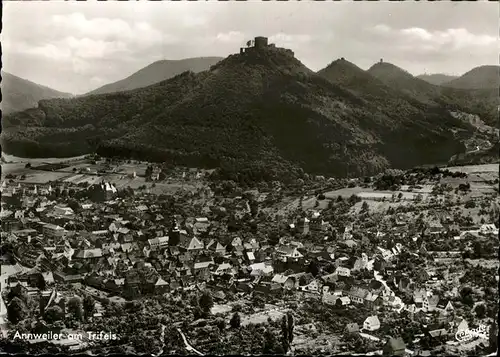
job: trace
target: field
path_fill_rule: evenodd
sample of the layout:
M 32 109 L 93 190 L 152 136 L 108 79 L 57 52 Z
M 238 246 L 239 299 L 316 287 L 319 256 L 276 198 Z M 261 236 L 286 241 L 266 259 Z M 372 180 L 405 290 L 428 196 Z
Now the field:
M 281 318 L 284 314 L 283 309 L 273 305 L 266 304 L 265 308 L 263 311 L 250 315 L 242 315 L 241 322 L 243 326 L 250 324 L 257 324 L 265 322 L 270 318 L 273 320 L 277 320 Z
M 498 176 L 499 170 L 499 165 L 497 164 L 484 164 L 482 165 L 458 166 L 454 167 L 447 167 L 448 170 L 454 172 L 464 172 L 468 174 L 473 173 L 477 173 L 490 172 L 497 173 L 497 177 Z

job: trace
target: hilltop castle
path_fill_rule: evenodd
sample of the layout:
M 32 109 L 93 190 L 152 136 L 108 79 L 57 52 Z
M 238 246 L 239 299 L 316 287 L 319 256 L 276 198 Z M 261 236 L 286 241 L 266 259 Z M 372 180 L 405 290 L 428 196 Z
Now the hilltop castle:
M 275 44 L 268 44 L 268 38 L 259 36 L 252 40 L 247 41 L 247 47 L 240 48 L 240 54 L 249 53 L 257 51 L 275 51 L 288 54 L 289 55 L 294 56 L 294 52 L 289 49 L 276 47 Z

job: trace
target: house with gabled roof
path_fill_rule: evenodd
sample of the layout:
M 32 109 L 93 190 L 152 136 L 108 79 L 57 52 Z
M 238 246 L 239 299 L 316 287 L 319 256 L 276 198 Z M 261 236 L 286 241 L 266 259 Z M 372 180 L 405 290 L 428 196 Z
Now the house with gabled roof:
M 284 261 L 297 261 L 302 258 L 303 258 L 303 254 L 298 250 L 298 248 L 291 246 L 281 246 L 276 249 L 276 250 L 277 255 Z
M 73 259 L 75 258 L 80 259 L 92 259 L 99 258 L 103 256 L 103 253 L 101 248 L 96 248 L 92 249 L 82 249 L 78 251 L 74 254 Z
M 355 286 L 352 286 L 350 290 L 349 290 L 347 294 L 353 303 L 360 304 L 365 304 L 365 300 L 369 294 L 369 291 L 363 288 Z
M 380 321 L 378 318 L 378 316 L 374 315 L 375 316 L 370 316 L 366 318 L 363 324 L 363 329 L 369 331 L 375 331 L 379 329 L 380 327 Z
M 272 265 L 265 262 L 259 262 L 261 263 L 256 263 L 249 265 L 250 273 L 251 276 L 255 276 L 260 275 L 265 276 L 269 276 L 273 273 L 274 269 Z
M 384 346 L 383 349 L 383 355 L 388 356 L 401 356 L 405 355 L 406 351 L 406 345 L 401 337 L 395 338 L 391 337 Z
M 207 250 L 217 255 L 225 255 L 226 253 L 226 248 L 216 240 L 214 239 L 213 239 L 207 244 L 206 249 Z
M 148 240 L 148 244 L 151 250 L 152 251 L 159 250 L 164 248 L 168 246 L 169 242 L 169 238 L 168 236 L 164 236 L 162 237 L 157 237 L 149 239 Z
M 184 250 L 189 252 L 193 252 L 200 251 L 204 249 L 204 246 L 202 242 L 195 237 L 190 238 L 186 236 L 182 235 L 179 242 L 178 247 Z

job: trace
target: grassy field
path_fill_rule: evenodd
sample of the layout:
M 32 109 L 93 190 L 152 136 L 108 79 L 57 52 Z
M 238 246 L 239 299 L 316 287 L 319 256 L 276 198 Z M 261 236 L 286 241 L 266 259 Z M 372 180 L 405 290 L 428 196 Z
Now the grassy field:
M 468 174 L 473 173 L 494 172 L 498 175 L 499 169 L 499 165 L 497 164 L 485 164 L 481 165 L 460 166 L 452 167 L 447 167 L 448 170 L 454 172 L 464 172 Z
M 83 159 L 85 155 L 75 157 L 63 158 L 24 158 L 2 153 L 2 158 L 8 163 L 23 163 L 25 164 L 29 162 L 33 165 L 37 164 L 48 163 L 55 163 L 66 162 Z

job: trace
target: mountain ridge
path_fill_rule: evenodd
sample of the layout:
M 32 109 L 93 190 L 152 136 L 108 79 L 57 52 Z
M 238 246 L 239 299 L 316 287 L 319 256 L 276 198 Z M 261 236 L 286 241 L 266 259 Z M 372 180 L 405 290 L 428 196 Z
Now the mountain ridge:
M 374 64 L 367 72 L 371 74 L 392 88 L 411 96 L 420 101 L 432 105 L 440 105 L 452 110 L 458 110 L 481 116 L 484 121 L 490 125 L 497 127 L 499 126 L 498 113 L 498 88 L 494 89 L 486 89 L 488 88 L 476 89 L 450 88 L 444 85 L 440 86 L 434 85 L 423 80 L 415 77 L 408 72 L 390 63 L 383 62 Z
M 422 74 L 415 77 L 418 78 L 435 85 L 442 85 L 452 80 L 459 78 L 459 76 L 454 75 L 450 75 L 438 73 L 433 73 L 435 74 Z
M 39 101 L 43 99 L 49 99 L 61 97 L 63 98 L 72 97 L 73 94 L 58 91 L 47 86 L 41 85 L 2 70 L 1 73 L 1 82 L 2 96 L 1 109 L 4 114 L 7 114 L 32 108 L 37 106 Z
M 104 85 L 83 95 L 92 95 L 117 92 L 122 91 L 131 90 L 144 87 L 166 80 L 186 71 L 190 70 L 196 73 L 209 69 L 213 65 L 223 59 L 222 57 L 195 57 L 178 60 L 160 60 L 152 63 L 131 74 L 130 76 L 118 81 Z
M 465 89 L 498 89 L 500 86 L 500 66 L 496 65 L 482 65 L 484 66 L 479 66 L 472 69 L 461 76 L 445 83 L 443 83 L 443 86 L 454 88 Z

